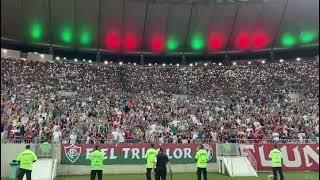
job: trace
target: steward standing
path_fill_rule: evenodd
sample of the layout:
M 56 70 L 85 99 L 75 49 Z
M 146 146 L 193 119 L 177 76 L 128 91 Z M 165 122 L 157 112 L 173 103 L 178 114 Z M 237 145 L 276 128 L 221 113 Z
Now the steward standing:
M 277 177 L 278 173 L 277 175 L 278 171 L 280 175 L 280 180 L 284 180 L 284 178 L 282 168 L 282 155 L 281 151 L 277 148 L 277 145 L 274 145 L 274 149 L 270 151 L 269 155 L 269 159 L 270 157 L 272 161 L 272 168 L 274 180 L 275 180 L 279 179 Z
M 155 163 L 158 152 L 154 147 L 154 144 L 151 144 L 150 148 L 147 151 L 144 158 L 147 159 L 146 172 L 146 176 L 147 180 L 151 180 L 151 173 L 154 166 L 154 162 Z
M 95 180 L 96 175 L 98 176 L 98 180 L 102 180 L 103 169 L 104 153 L 99 150 L 99 146 L 97 144 L 95 147 L 95 150 L 90 154 L 89 159 L 91 162 L 91 180 Z
M 30 150 L 30 145 L 27 145 L 25 150 L 18 155 L 17 160 L 19 162 L 20 162 L 18 177 L 18 180 L 22 180 L 25 174 L 26 174 L 26 178 L 27 180 L 31 180 L 32 166 L 35 161 L 36 163 L 37 157 L 34 152 Z
M 195 158 L 197 161 L 197 174 L 198 180 L 201 180 L 201 174 L 203 174 L 204 180 L 207 180 L 207 163 L 209 159 L 208 157 L 208 153 L 207 151 L 202 144 L 201 144 L 199 148 L 196 153 Z

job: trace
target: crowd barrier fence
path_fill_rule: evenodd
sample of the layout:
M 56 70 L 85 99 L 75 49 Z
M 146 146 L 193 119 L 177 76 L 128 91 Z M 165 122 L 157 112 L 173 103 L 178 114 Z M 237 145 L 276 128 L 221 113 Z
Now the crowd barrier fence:
M 171 144 L 180 144 L 203 143 L 221 143 L 221 141 L 210 139 L 195 139 L 197 140 L 189 139 L 183 139 L 178 141 L 166 140 L 162 141 L 156 140 L 149 141 L 151 140 L 138 139 L 140 140 L 134 139 L 124 139 L 123 141 L 119 140 L 107 139 L 82 139 L 70 140 L 68 137 L 67 139 L 63 139 L 58 141 L 51 140 L 50 142 L 57 144 L 108 144 L 131 143 L 148 143 Z M 230 143 L 251 144 L 319 144 L 319 140 L 307 139 L 281 139 L 277 140 L 273 139 L 233 139 L 235 140 L 226 141 Z M 19 144 L 23 143 L 28 144 L 33 144 L 42 143 L 43 141 L 37 138 L 36 138 L 29 140 L 23 139 L 19 137 L 18 138 L 10 139 L 1 139 L 1 143 L 15 143 Z

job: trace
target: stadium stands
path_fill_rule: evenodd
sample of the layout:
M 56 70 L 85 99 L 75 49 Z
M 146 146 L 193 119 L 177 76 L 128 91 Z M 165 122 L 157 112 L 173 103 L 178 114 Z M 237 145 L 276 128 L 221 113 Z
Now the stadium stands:
M 132 65 L 67 63 L 62 61 L 48 62 L 36 62 L 19 59 L 1 58 L 1 140 L 8 142 L 39 142 L 47 139 L 64 143 L 159 142 L 187 143 L 211 141 L 248 142 L 262 143 L 267 141 L 288 142 L 319 142 L 319 61 L 315 59 L 300 61 L 227 66 L 165 66 L 136 66 Z

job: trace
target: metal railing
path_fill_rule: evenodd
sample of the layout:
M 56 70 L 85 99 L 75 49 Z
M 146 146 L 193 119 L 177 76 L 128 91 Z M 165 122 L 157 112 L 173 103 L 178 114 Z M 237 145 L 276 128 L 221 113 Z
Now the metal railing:
M 216 152 L 217 156 L 240 156 L 240 151 L 239 144 L 237 143 L 217 143 L 216 148 Z
M 179 144 L 202 143 L 219 143 L 221 142 L 216 140 L 210 139 L 186 139 L 178 140 L 176 141 L 171 139 L 167 139 L 159 141 L 158 139 L 154 140 L 138 139 L 126 139 L 122 141 L 110 139 L 89 139 L 89 140 L 85 138 L 72 141 L 68 138 L 57 141 L 59 142 L 50 141 L 54 144 L 60 143 L 63 144 L 73 144 L 71 143 L 78 144 L 108 144 L 131 143 L 151 143 L 169 144 L 167 143 L 174 144 Z M 250 144 L 319 144 L 319 140 L 305 139 L 299 140 L 301 139 L 281 139 L 277 140 L 271 139 L 236 139 L 231 143 Z M 15 138 L 13 139 L 1 139 L 1 143 L 12 143 L 19 144 L 23 143 L 28 144 L 38 144 L 42 143 L 40 139 L 36 138 L 35 138 L 31 140 L 26 140 L 19 138 Z
M 297 139 L 281 139 L 277 140 L 271 139 L 237 139 L 237 143 L 244 144 L 319 144 L 319 142 L 318 140 L 306 139 L 301 139 L 303 140 Z
M 57 174 L 59 162 L 58 163 L 59 159 L 59 155 L 60 147 L 61 146 L 54 144 L 52 146 L 52 160 L 51 175 L 51 180 L 54 180 Z
M 246 149 L 245 151 L 246 153 L 245 157 L 246 157 L 255 171 L 257 172 L 257 160 L 256 159 L 250 150 Z
M 43 144 L 37 143 L 29 143 L 32 144 L 31 147 L 32 151 L 35 153 L 38 158 L 52 158 L 53 156 L 53 151 L 52 144 L 46 143 L 41 143 Z
M 77 139 L 76 141 L 75 139 L 75 144 L 110 144 L 129 143 L 150 143 L 169 144 L 181 144 L 200 143 L 218 143 L 218 141 L 215 141 L 211 139 L 205 139 L 201 140 L 195 139 L 197 140 L 187 139 L 177 140 L 177 141 L 170 139 L 161 140 L 155 139 L 157 140 L 138 139 L 126 139 L 122 141 L 110 139 L 104 140 L 93 140 L 81 139 Z M 72 144 L 72 143 L 69 139 L 65 139 L 60 141 L 60 143 L 65 144 Z

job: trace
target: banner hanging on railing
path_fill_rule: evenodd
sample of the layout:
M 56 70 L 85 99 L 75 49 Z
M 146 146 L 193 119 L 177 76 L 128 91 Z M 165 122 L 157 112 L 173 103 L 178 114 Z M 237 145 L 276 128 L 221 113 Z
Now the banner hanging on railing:
M 298 171 L 315 170 L 319 170 L 319 144 L 278 144 L 278 148 L 281 150 L 283 157 L 283 170 L 288 171 Z M 246 155 L 248 149 L 252 153 L 256 160 L 257 164 L 257 171 L 271 171 L 271 160 L 268 156 L 270 151 L 274 148 L 274 144 L 240 144 L 241 155 Z
M 145 164 L 146 162 L 144 155 L 151 144 L 100 144 L 100 148 L 105 154 L 105 164 Z M 61 144 L 61 164 L 76 165 L 88 165 L 91 163 L 88 159 L 89 155 L 94 150 L 95 144 Z M 192 164 L 196 162 L 194 158 L 196 150 L 199 144 L 166 144 L 161 146 L 163 147 L 170 160 L 170 164 Z M 207 150 L 208 148 L 210 163 L 216 163 L 216 151 L 215 144 L 207 144 L 205 146 Z M 160 147 L 159 145 L 155 145 L 156 149 Z

